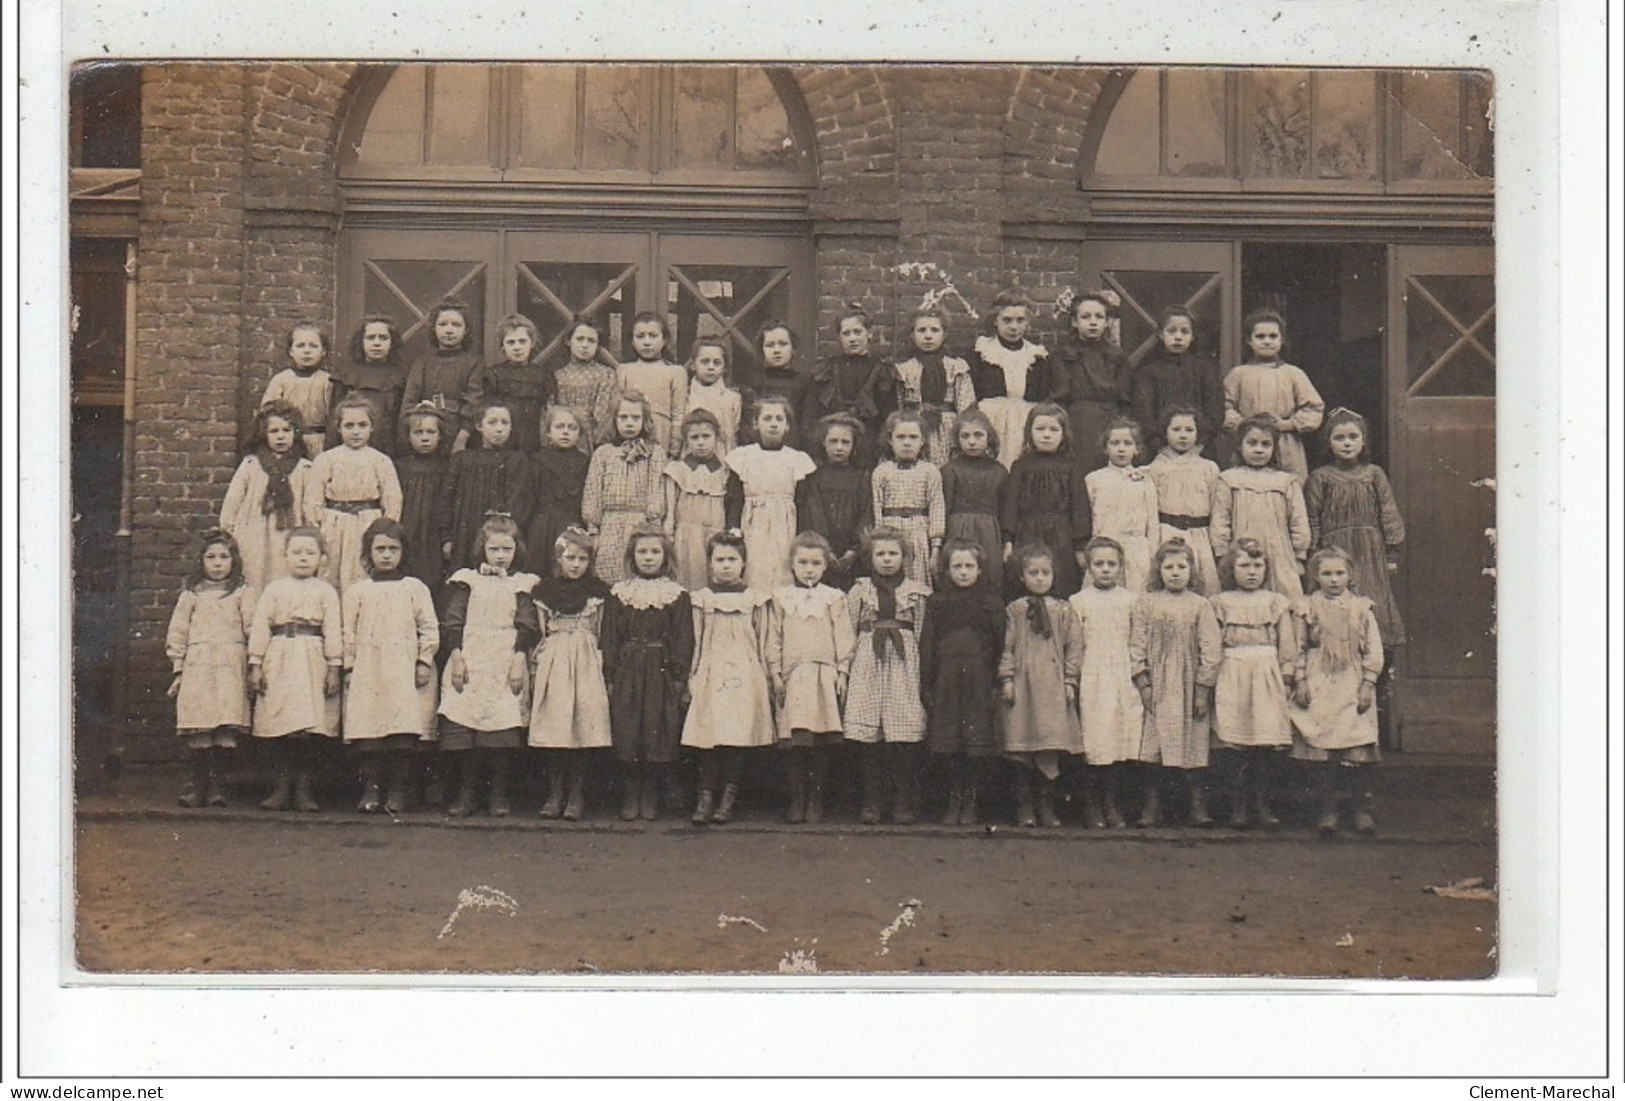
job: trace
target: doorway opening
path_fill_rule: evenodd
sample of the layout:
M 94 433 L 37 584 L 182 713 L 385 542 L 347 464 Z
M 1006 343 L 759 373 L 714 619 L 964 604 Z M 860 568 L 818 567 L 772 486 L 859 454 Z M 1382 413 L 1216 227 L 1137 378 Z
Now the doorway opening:
M 1385 246 L 1368 244 L 1306 244 L 1270 242 L 1242 244 L 1240 281 L 1243 316 L 1257 309 L 1274 309 L 1288 321 L 1288 346 L 1285 359 L 1305 370 L 1330 410 L 1341 406 L 1363 414 L 1370 426 L 1369 458 L 1387 469 L 1388 457 L 1385 358 L 1385 334 L 1387 299 L 1386 254 Z M 1311 467 L 1329 460 L 1319 434 L 1305 441 Z M 1241 360 L 1246 360 L 1245 333 L 1239 333 Z

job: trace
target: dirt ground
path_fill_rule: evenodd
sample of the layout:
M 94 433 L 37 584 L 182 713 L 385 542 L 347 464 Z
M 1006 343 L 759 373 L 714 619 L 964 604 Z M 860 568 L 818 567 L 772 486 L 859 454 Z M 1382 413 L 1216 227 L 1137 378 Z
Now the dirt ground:
M 1393 796 L 1395 829 L 1376 840 L 1317 841 L 1301 828 L 1274 835 L 1179 830 L 1091 832 L 1077 829 L 785 827 L 762 815 L 725 828 L 695 829 L 680 821 L 544 823 L 533 818 L 448 822 L 429 812 L 397 820 L 344 813 L 296 816 L 251 811 L 172 812 L 153 805 L 83 804 L 77 832 L 77 960 L 88 971 L 563 973 L 735 972 L 1184 974 L 1468 979 L 1495 973 L 1496 903 L 1440 898 L 1423 889 L 1474 875 L 1495 881 L 1495 847 L 1482 806 L 1450 817 L 1450 799 L 1417 803 L 1408 830 L 1402 798 Z

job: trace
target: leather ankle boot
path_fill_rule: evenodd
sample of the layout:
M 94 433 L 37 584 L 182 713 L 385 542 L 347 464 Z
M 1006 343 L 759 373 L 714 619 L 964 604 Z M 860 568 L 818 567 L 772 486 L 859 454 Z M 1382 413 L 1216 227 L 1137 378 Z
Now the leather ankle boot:
M 806 822 L 806 791 L 807 787 L 805 771 L 800 761 L 793 761 L 788 769 L 789 799 L 784 821 L 791 824 L 800 824 Z
M 387 768 L 387 791 L 384 808 L 389 814 L 403 814 L 409 809 L 409 783 L 410 763 L 404 754 L 397 753 L 392 756 Z
M 1015 783 L 1016 805 L 1016 823 L 1018 827 L 1031 828 L 1037 825 L 1033 794 L 1033 781 L 1030 769 L 1019 766 Z
M 309 769 L 301 769 L 296 773 L 294 791 L 294 806 L 299 812 L 313 813 L 319 811 L 319 806 L 315 799 L 312 778 Z
M 567 800 L 561 815 L 562 820 L 577 821 L 583 816 L 585 808 L 584 803 L 585 769 L 583 764 L 572 767 Z
M 490 789 L 488 806 L 489 812 L 493 817 L 507 817 L 511 812 L 511 805 L 507 793 L 510 759 L 507 750 L 496 750 L 491 752 Z
M 556 763 L 550 771 L 549 780 L 549 794 L 539 812 L 539 817 L 546 819 L 557 819 L 560 815 L 564 798 L 564 778 L 562 765 Z
M 228 803 L 224 778 L 224 770 L 225 754 L 229 751 L 224 747 L 215 747 L 205 752 L 207 769 L 205 781 L 205 801 L 207 806 L 217 808 L 226 807 Z
M 1055 807 L 1054 798 L 1054 782 L 1046 778 L 1038 780 L 1037 789 L 1037 821 L 1046 828 L 1057 828 L 1062 824 Z
M 1192 826 L 1203 828 L 1210 827 L 1213 823 L 1208 807 L 1205 786 L 1198 777 L 1192 776 L 1187 779 L 1189 802 L 1189 821 Z
M 268 797 L 259 804 L 261 809 L 273 811 L 286 811 L 291 808 L 293 779 L 291 769 L 285 765 L 277 765 L 273 790 Z
M 966 785 L 959 822 L 960 825 L 977 825 L 979 821 L 979 808 L 978 801 L 979 791 L 978 786 L 974 781 Z
M 654 821 L 659 817 L 660 787 L 659 778 L 651 771 L 647 771 L 642 778 L 639 793 L 639 817 L 644 821 Z
M 471 756 L 476 750 L 466 750 L 455 754 L 459 759 L 457 776 L 456 791 L 453 801 L 446 810 L 448 817 L 461 818 L 471 816 L 474 811 L 476 796 L 476 766 Z
M 711 790 L 702 788 L 699 792 L 696 802 L 696 806 L 690 820 L 693 825 L 700 826 L 709 824 L 712 818 L 713 808 L 713 794 Z
M 189 774 L 178 800 L 179 806 L 190 809 L 194 809 L 204 806 L 207 783 L 207 767 L 206 762 L 207 750 L 193 750 L 188 751 L 189 758 L 188 765 Z
M 622 821 L 634 821 L 638 819 L 642 800 L 642 785 L 641 778 L 633 768 L 629 767 L 624 770 L 622 781 L 622 801 L 619 816 Z
M 729 783 L 724 785 L 721 796 L 711 817 L 711 822 L 719 824 L 726 824 L 730 822 L 733 814 L 738 791 L 737 783 Z
M 862 758 L 861 768 L 862 800 L 859 817 L 860 824 L 871 825 L 878 824 L 881 817 L 881 804 L 883 780 L 882 763 L 879 757 L 881 746 L 867 745 L 861 748 Z
M 1153 828 L 1162 825 L 1160 790 L 1157 780 L 1154 776 L 1148 781 L 1141 814 L 1136 825 L 1142 828 Z

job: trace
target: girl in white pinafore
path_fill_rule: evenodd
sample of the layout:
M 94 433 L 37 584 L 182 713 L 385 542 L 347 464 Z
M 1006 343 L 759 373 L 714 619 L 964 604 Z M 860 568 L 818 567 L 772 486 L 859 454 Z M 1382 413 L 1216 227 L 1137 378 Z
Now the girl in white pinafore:
M 259 805 L 264 809 L 317 811 L 311 780 L 314 763 L 313 737 L 336 738 L 339 729 L 342 650 L 342 612 L 337 591 L 317 575 L 325 549 L 319 531 L 308 526 L 291 530 L 284 546 L 290 575 L 269 583 L 256 604 L 248 642 L 249 687 L 259 698 L 254 710 L 252 736 L 267 739 L 276 763 L 276 785 L 271 795 Z
M 1090 504 L 1094 535 L 1112 538 L 1123 547 L 1121 584 L 1132 592 L 1145 591 L 1152 551 L 1159 545 L 1161 532 L 1156 484 L 1144 468 L 1132 465 L 1139 453 L 1140 428 L 1135 422 L 1120 418 L 1110 421 L 1099 444 L 1107 459 L 1107 465 L 1088 473 L 1085 482 Z
M 696 825 L 711 823 L 723 824 L 730 821 L 743 769 L 742 750 L 773 745 L 775 738 L 770 682 L 765 659 L 771 593 L 747 586 L 743 576 L 752 550 L 734 533 L 722 532 L 710 538 L 710 585 L 691 596 L 694 619 L 694 654 L 689 679 L 690 706 L 683 727 L 681 745 L 699 750 L 699 795 L 691 821 Z M 722 791 L 713 807 L 719 783 Z
M 766 594 L 794 583 L 789 566 L 791 546 L 797 533 L 796 484 L 816 470 L 816 465 L 806 453 L 786 445 L 792 430 L 788 401 L 775 396 L 760 398 L 756 409 L 755 430 L 759 442 L 730 450 L 723 460 L 743 484 L 744 500 L 740 524 L 748 550 L 745 584 Z
M 183 807 L 225 806 L 227 802 L 222 780 L 226 754 L 237 747 L 237 735 L 247 730 L 251 715 L 247 678 L 247 641 L 257 593 L 244 582 L 241 555 L 232 536 L 217 529 L 203 533 L 195 565 L 179 597 L 166 634 L 165 650 L 172 663 L 173 675 L 167 694 L 176 700 L 176 732 L 187 739 L 191 764 L 190 777 L 179 801 Z
M 495 818 L 510 813 L 506 787 L 513 751 L 522 745 L 530 707 L 526 655 L 536 639 L 535 611 L 529 595 L 539 579 L 531 573 L 509 571 L 522 556 L 517 524 L 508 516 L 493 515 L 478 532 L 480 567 L 459 569 L 447 579 L 444 614 L 440 622 L 442 651 L 447 655 L 440 693 L 440 749 L 456 767 L 457 796 L 447 812 L 452 818 L 472 815 L 482 766 L 489 764 L 490 785 L 489 810 Z
M 1213 732 L 1230 774 L 1232 794 L 1230 824 L 1241 829 L 1248 824 L 1250 811 L 1258 825 L 1270 828 L 1280 825 L 1270 805 L 1278 757 L 1293 744 L 1287 696 L 1297 665 L 1296 634 L 1291 614 L 1293 600 L 1266 587 L 1275 565 L 1262 541 L 1243 537 L 1230 544 L 1222 571 L 1229 587 L 1209 600 L 1221 633 L 1223 650 L 1214 691 Z
M 1214 495 L 1221 474 L 1218 465 L 1201 454 L 1204 435 L 1199 413 L 1193 406 L 1173 405 L 1164 408 L 1155 438 L 1166 443 L 1146 469 L 1156 486 L 1162 541 L 1180 539 L 1191 547 L 1196 569 L 1189 588 L 1202 596 L 1212 596 L 1222 590 L 1209 531 Z
M 1140 762 L 1145 710 L 1133 682 L 1130 649 L 1132 611 L 1139 596 L 1123 585 L 1124 548 L 1113 538 L 1097 536 L 1084 546 L 1088 569 L 1087 584 L 1068 600 L 1080 623 L 1083 651 L 1079 677 L 1079 712 L 1086 766 L 1085 817 L 1090 828 L 1121 827 L 1125 823 L 1118 805 L 1124 773 L 1130 762 Z
M 342 596 L 347 586 L 364 578 L 360 535 L 380 516 L 399 521 L 404 497 L 395 467 L 391 459 L 370 445 L 376 414 L 370 401 L 356 393 L 340 401 L 334 412 L 342 445 L 317 454 L 306 482 L 305 519 L 320 529 L 328 549 L 322 575 Z
M 409 759 L 419 743 L 434 740 L 436 705 L 434 662 L 439 643 L 438 620 L 428 586 L 405 571 L 406 534 L 399 522 L 381 517 L 368 526 L 361 540 L 367 576 L 349 587 L 342 596 L 345 687 L 343 710 L 343 741 L 356 750 L 364 790 L 357 809 L 366 814 L 386 809 L 392 814 L 405 811 Z M 387 799 L 379 789 L 387 783 Z
M 572 529 L 560 534 L 554 549 L 554 576 L 538 582 L 531 593 L 543 638 L 534 658 L 534 700 L 529 719 L 528 746 L 549 751 L 549 795 L 539 816 L 576 821 L 584 812 L 584 792 L 590 751 L 612 746 L 611 719 L 599 640 L 609 588 L 593 571 L 594 542 L 585 533 Z

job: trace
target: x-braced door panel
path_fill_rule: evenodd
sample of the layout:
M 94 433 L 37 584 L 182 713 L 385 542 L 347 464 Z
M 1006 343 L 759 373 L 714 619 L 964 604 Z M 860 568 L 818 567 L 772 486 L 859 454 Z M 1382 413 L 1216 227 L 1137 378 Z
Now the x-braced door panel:
M 474 347 L 482 347 L 485 335 L 492 329 L 499 303 L 490 282 L 496 259 L 496 235 L 487 233 L 407 233 L 383 230 L 357 230 L 347 238 L 346 277 L 342 282 L 339 345 L 343 348 L 343 337 L 365 314 L 382 313 L 392 317 L 403 336 L 402 362 L 408 362 L 433 348 L 431 311 L 437 302 L 451 298 L 468 306 Z

